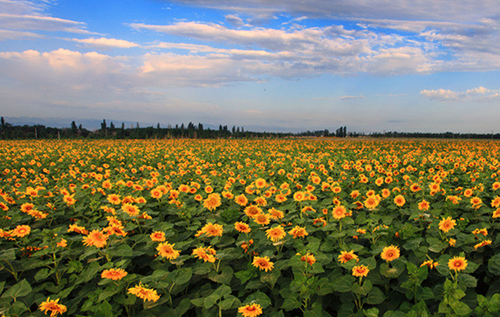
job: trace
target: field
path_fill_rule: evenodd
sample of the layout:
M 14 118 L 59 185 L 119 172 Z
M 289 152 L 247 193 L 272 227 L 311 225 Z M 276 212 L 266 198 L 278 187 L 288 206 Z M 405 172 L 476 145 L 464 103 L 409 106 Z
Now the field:
M 497 233 L 500 227 L 499 142 L 388 140 L 319 140 L 279 140 L 21 141 L 2 141 L 0 150 L 0 314 L 7 316 L 193 316 L 455 316 L 498 316 L 500 311 L 500 240 Z

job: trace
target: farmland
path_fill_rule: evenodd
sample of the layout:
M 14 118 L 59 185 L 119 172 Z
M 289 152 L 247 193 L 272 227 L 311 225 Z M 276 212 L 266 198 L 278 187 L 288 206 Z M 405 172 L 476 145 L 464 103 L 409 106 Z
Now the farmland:
M 499 143 L 491 141 L 461 141 L 317 139 L 313 140 L 146 140 L 1 141 L 0 153 L 0 312 L 7 316 L 42 316 L 46 314 L 76 316 L 420 316 L 494 316 L 500 313 L 500 240 L 496 238 L 500 225 Z

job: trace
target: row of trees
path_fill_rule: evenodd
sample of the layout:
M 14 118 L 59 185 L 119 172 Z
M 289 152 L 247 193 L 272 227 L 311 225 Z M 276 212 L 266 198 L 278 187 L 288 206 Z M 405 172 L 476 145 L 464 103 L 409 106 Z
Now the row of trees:
M 259 132 L 247 131 L 242 127 L 233 126 L 229 129 L 227 125 L 219 125 L 218 129 L 207 128 L 201 123 L 195 124 L 191 122 L 186 125 L 182 124 L 173 126 L 169 125 L 164 128 L 158 123 L 156 127 L 140 127 L 138 122 L 134 127 L 126 128 L 123 122 L 118 128 L 113 122 L 107 123 L 105 119 L 101 122 L 101 128 L 94 131 L 90 131 L 72 121 L 69 128 L 53 128 L 42 125 L 29 126 L 31 125 L 15 126 L 5 122 L 3 117 L 1 117 L 0 139 L 67 139 L 84 138 L 99 139 L 103 138 L 116 139 L 160 139 L 183 138 L 202 138 L 206 139 L 215 138 L 275 138 L 298 137 L 325 137 L 332 136 L 328 129 L 315 131 L 309 131 L 298 133 L 289 133 Z M 344 134 L 347 129 L 344 127 Z

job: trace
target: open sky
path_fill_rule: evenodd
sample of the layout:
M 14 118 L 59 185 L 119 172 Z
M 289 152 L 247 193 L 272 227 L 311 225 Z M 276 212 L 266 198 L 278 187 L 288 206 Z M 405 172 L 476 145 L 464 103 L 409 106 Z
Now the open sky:
M 369 132 L 395 131 L 422 132 L 500 133 L 500 6 L 498 0 L 225 0 L 87 0 L 83 1 L 55 0 L 0 0 L 0 114 L 9 122 L 37 120 L 48 126 L 69 126 L 73 119 L 78 123 L 89 119 L 113 121 L 117 127 L 123 121 L 162 126 L 192 122 L 196 124 L 239 126 L 247 130 L 293 132 L 348 127 L 348 131 Z

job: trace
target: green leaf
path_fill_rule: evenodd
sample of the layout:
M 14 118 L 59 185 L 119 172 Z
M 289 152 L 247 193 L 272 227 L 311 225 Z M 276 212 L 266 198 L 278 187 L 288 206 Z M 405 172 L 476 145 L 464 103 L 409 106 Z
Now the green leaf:
M 498 253 L 489 259 L 488 264 L 488 268 L 489 272 L 495 275 L 500 275 L 500 253 Z
M 334 290 L 338 292 L 350 292 L 352 289 L 352 285 L 356 279 L 354 276 L 350 275 L 345 275 L 334 281 L 336 282 L 332 285 Z
M 5 280 L 4 282 L 0 282 L 0 294 L 2 294 L 5 284 Z
M 15 250 L 17 249 L 13 248 L 10 248 L 12 249 L 8 249 L 0 251 L 0 258 L 3 260 L 7 261 L 11 261 L 16 259 Z
M 368 280 L 365 280 L 362 286 L 359 285 L 359 283 L 354 283 L 352 286 L 352 291 L 357 294 L 364 296 L 368 294 L 372 288 L 373 287 L 372 283 Z
M 379 315 L 379 310 L 376 308 L 371 308 L 367 310 L 364 310 L 363 312 L 366 317 L 378 317 Z
M 234 273 L 234 275 L 242 282 L 240 283 L 244 284 L 250 279 L 254 276 L 256 276 L 255 271 L 251 270 L 244 270 Z
M 202 307 L 204 304 L 205 298 L 198 298 L 194 299 L 191 299 L 190 301 L 194 306 L 198 307 Z
M 182 285 L 187 283 L 189 282 L 191 278 L 193 273 L 191 268 L 182 268 L 173 272 L 170 278 L 178 285 Z
M 465 274 L 460 274 L 459 273 L 458 278 L 459 283 L 463 283 L 466 287 L 471 288 L 475 288 L 477 285 L 477 279 L 472 276 L 473 275 Z
M 433 237 L 429 237 L 431 238 L 427 238 L 427 243 L 428 241 L 429 245 L 428 249 L 432 252 L 436 253 L 440 253 L 442 250 L 448 246 L 449 246 L 449 242 L 445 242 Z
M 450 306 L 455 313 L 459 316 L 464 316 L 470 314 L 472 310 L 471 309 L 469 306 L 462 302 L 457 300 L 453 300 L 455 301 L 450 302 Z
M 232 268 L 228 266 L 227 266 L 223 268 L 221 273 L 217 275 L 217 272 L 213 271 L 210 272 L 208 276 L 209 279 L 217 283 L 224 284 L 230 284 L 232 278 L 234 274 L 232 273 L 234 272 Z
M 31 285 L 25 280 L 27 279 L 24 279 L 18 283 L 14 285 L 3 294 L 1 298 L 6 298 L 10 297 L 14 299 L 25 296 L 31 293 L 32 289 Z
M 264 309 L 271 305 L 271 301 L 269 297 L 264 293 L 259 291 L 256 292 L 248 296 L 247 297 L 244 302 L 245 303 L 249 303 L 254 302 L 260 304 L 263 309 Z
M 220 306 L 222 310 L 227 310 L 236 308 L 240 306 L 241 305 L 241 301 L 236 297 L 231 295 L 227 297 L 227 298 L 220 302 L 219 306 Z
M 298 308 L 302 306 L 301 302 L 299 302 L 297 298 L 292 296 L 287 296 L 289 297 L 286 297 L 283 303 L 281 308 L 285 309 L 286 311 L 290 311 Z
M 373 305 L 377 305 L 385 301 L 386 297 L 384 293 L 377 287 L 373 287 L 369 293 L 368 294 L 366 299 L 366 303 L 369 304 Z
M 218 294 L 212 293 L 211 295 L 207 296 L 204 300 L 203 307 L 206 309 L 208 309 L 214 306 L 217 301 L 221 298 L 220 294 Z
M 49 268 L 46 268 L 39 270 L 36 274 L 34 278 L 38 282 L 42 280 L 45 280 L 48 276 L 52 275 L 51 274 L 48 269 Z
M 97 306 L 97 309 L 94 314 L 95 317 L 113 317 L 112 306 L 106 301 L 102 302 L 104 303 L 99 304 L 99 306 Z

